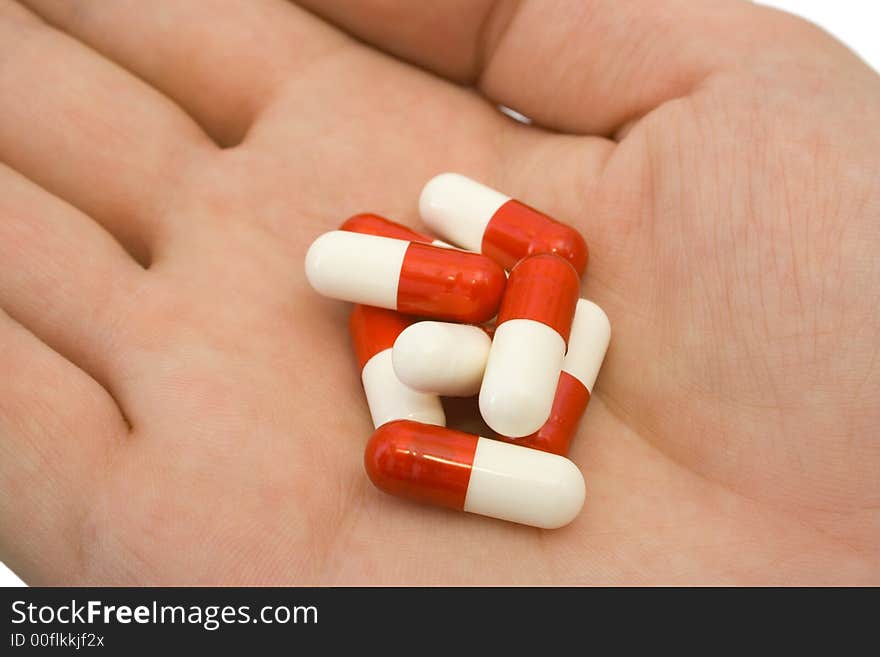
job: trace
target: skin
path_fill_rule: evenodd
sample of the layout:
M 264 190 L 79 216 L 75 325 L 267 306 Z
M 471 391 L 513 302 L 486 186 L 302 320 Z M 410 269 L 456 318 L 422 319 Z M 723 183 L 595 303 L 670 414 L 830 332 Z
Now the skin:
M 0 13 L 0 558 L 32 584 L 555 584 L 880 584 L 880 258 L 880 78 L 814 25 L 768 9 L 731 2 L 473 2 L 313 1 L 311 11 L 279 0 L 66 2 L 1 0 Z M 547 532 L 398 500 L 373 489 L 362 471 L 362 449 L 372 431 L 347 333 L 347 307 L 310 291 L 301 264 L 310 241 L 358 211 L 378 212 L 417 227 L 418 190 L 431 175 L 450 170 L 470 175 L 577 226 L 592 248 L 582 294 L 602 305 L 613 323 L 612 345 L 570 456 L 586 474 L 588 500 L 582 514 L 567 528 Z M 499 102 L 532 118 L 527 127 L 499 113 Z

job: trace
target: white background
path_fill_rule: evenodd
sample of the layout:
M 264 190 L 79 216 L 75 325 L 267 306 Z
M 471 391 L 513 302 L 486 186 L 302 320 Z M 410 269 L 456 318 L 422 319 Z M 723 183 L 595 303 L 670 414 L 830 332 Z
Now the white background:
M 873 0 L 765 0 L 765 4 L 799 14 L 820 25 L 846 43 L 876 70 L 880 71 L 880 4 Z M 22 586 L 21 580 L 0 562 L 0 586 Z

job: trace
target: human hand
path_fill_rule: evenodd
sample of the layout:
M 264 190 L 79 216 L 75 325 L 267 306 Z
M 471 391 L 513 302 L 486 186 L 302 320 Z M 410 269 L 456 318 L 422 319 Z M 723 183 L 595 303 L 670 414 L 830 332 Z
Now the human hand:
M 34 584 L 880 583 L 880 298 L 880 181 L 880 79 L 831 37 L 792 17 L 747 4 L 674 2 L 493 3 L 311 2 L 314 11 L 373 45 L 362 44 L 307 11 L 279 0 L 116 2 L 0 2 L 0 389 L 0 557 Z M 571 526 L 550 532 L 413 504 L 375 491 L 363 474 L 362 453 L 372 429 L 346 332 L 347 308 L 310 291 L 301 264 L 310 240 L 356 212 L 370 211 L 416 225 L 417 191 L 433 174 L 459 170 L 581 229 L 592 251 L 582 294 L 603 306 L 614 325 L 611 348 L 570 456 L 587 477 L 587 506 Z M 498 102 L 533 118 L 525 127 L 496 111 Z

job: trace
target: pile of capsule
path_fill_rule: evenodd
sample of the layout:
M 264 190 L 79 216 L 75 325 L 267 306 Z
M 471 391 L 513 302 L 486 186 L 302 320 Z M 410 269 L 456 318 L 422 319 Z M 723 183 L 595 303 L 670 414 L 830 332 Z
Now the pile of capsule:
M 320 235 L 307 250 L 305 269 L 310 285 L 322 295 L 356 304 L 350 317 L 350 330 L 375 431 L 367 445 L 364 460 L 367 475 L 378 488 L 397 496 L 543 528 L 567 525 L 583 507 L 585 491 L 582 473 L 565 455 L 589 399 L 610 339 L 610 324 L 604 312 L 593 302 L 580 298 L 580 278 L 587 264 L 587 247 L 579 232 L 524 204 L 459 174 L 444 173 L 427 182 L 419 198 L 419 212 L 424 223 L 450 243 L 445 243 L 373 214 L 354 215 L 337 230 Z M 448 428 L 440 398 L 477 396 L 483 420 L 496 435 L 489 439 Z

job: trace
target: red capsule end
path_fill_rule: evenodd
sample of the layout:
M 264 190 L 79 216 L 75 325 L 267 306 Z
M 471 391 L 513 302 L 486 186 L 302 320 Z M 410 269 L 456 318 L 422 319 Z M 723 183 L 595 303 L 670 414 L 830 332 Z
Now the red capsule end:
M 566 259 L 550 254 L 540 254 L 523 259 L 511 271 L 502 303 L 498 315 L 497 326 L 511 319 L 529 319 L 541 322 L 556 330 L 567 343 L 580 291 L 580 282 L 576 272 Z
M 564 456 L 569 452 L 571 441 L 578 428 L 582 416 L 589 402 L 590 394 L 586 387 L 575 377 L 564 371 L 560 377 L 550 416 L 544 426 L 535 433 L 523 438 L 513 439 L 499 436 L 499 439 L 515 444 Z
M 419 242 L 430 243 L 434 240 L 431 237 L 413 230 L 408 227 L 375 214 L 364 213 L 352 216 L 340 226 L 340 230 L 359 233 Z
M 364 366 L 374 355 L 392 347 L 395 341 L 402 331 L 416 320 L 393 311 L 364 305 L 355 305 L 349 319 L 349 329 L 360 371 Z
M 588 259 L 588 248 L 581 234 L 572 227 L 557 221 L 533 208 L 515 200 L 510 200 L 499 208 L 489 222 L 483 236 L 481 251 L 509 270 L 521 259 L 527 256 L 546 253 L 555 254 L 569 261 L 579 275 L 584 273 Z
M 410 245 L 405 254 L 398 286 L 397 309 L 403 313 L 474 324 L 483 323 L 497 314 L 506 282 L 504 271 L 499 265 L 484 255 L 433 246 L 414 242 Z
M 382 491 L 401 497 L 463 511 L 478 437 L 474 435 L 441 427 L 405 420 L 387 423 L 376 430 L 367 444 L 364 457 L 365 470 L 373 484 Z

